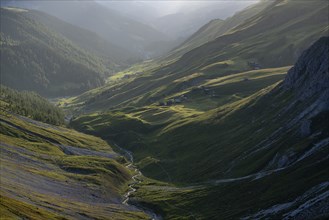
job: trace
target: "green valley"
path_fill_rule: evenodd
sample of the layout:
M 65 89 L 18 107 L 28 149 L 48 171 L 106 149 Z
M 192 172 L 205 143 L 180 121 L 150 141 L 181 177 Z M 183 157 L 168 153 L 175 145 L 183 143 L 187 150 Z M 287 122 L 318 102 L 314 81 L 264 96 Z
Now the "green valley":
M 0 219 L 81 219 L 220 220 L 251 220 L 255 219 L 312 220 L 329 218 L 329 2 L 321 0 L 308 1 L 286 0 L 243 2 L 172 1 L 160 2 L 149 1 L 117 2 L 19 2 L 6 0 L 1 9 L 1 16 L 0 163 L 0 213 Z M 176 36 L 194 28 L 201 22 L 205 23 L 200 29 L 185 39 Z M 216 11 L 223 13 L 213 20 L 208 19 Z M 173 31 L 167 37 L 157 30 Z
M 185 94 L 199 86 L 205 86 L 209 81 L 219 79 L 224 76 L 260 69 L 275 68 L 293 65 L 300 53 L 319 37 L 328 35 L 328 18 L 326 14 L 328 6 L 320 1 L 310 2 L 304 1 L 296 3 L 295 1 L 286 1 L 282 5 L 280 1 L 265 5 L 261 2 L 257 9 L 251 8 L 251 12 L 260 10 L 255 16 L 244 21 L 239 13 L 228 20 L 236 19 L 243 22 L 216 39 L 187 52 L 182 57 L 166 57 L 137 65 L 118 74 L 121 77 L 111 77 L 105 86 L 88 92 L 74 100 L 73 104 L 87 103 L 86 108 L 81 111 L 97 110 L 100 106 L 106 108 L 114 108 L 128 106 L 140 106 L 154 104 L 172 98 L 179 94 Z M 281 14 L 295 14 L 300 16 L 295 18 L 281 16 Z M 291 37 L 290 39 L 282 40 L 280 33 Z M 272 16 L 284 18 L 273 23 Z M 304 10 L 310 14 L 301 13 L 300 10 Z M 276 36 L 273 41 L 270 36 Z M 267 28 L 270 24 L 274 28 Z M 196 46 L 200 42 L 196 39 Z M 251 23 L 250 19 L 256 20 Z
M 235 219 L 245 216 L 251 219 L 255 216 L 278 218 L 297 212 L 299 216 L 314 216 L 328 212 L 321 212 L 314 206 L 308 214 L 302 209 L 296 212 L 296 207 L 306 204 L 308 200 L 317 200 L 319 196 L 328 196 L 328 173 L 325 168 L 328 164 L 328 123 L 328 53 L 328 38 L 323 38 L 305 53 L 296 65 L 297 71 L 292 67 L 283 83 L 275 83 L 244 98 L 227 101 L 219 107 L 204 111 L 188 108 L 188 104 L 168 106 L 152 106 L 140 108 L 127 107 L 120 109 L 114 109 L 108 113 L 96 113 L 78 117 L 70 124 L 79 130 L 105 138 L 126 147 L 133 152 L 138 162 L 136 164 L 149 179 L 144 179 L 136 195 L 136 201 L 150 207 L 169 219 L 215 219 L 216 213 L 221 213 L 221 219 Z M 257 79 L 257 73 L 269 72 L 269 76 L 281 75 L 285 69 L 254 71 L 222 78 L 212 82 L 219 91 L 221 87 L 234 88 L 234 84 L 246 83 L 242 79 L 247 75 L 253 82 L 252 75 Z M 295 88 L 296 81 L 288 82 L 297 73 L 304 84 Z M 317 78 L 322 74 L 322 82 L 316 82 L 320 89 L 312 89 L 312 77 Z M 316 60 L 317 55 L 312 59 L 313 53 L 321 53 L 321 61 Z M 224 204 L 232 210 L 224 213 Z M 295 179 L 304 182 L 296 187 Z M 309 68 L 315 71 L 313 76 L 308 72 Z M 278 204 L 282 204 L 282 208 L 275 211 Z M 305 172 L 313 175 L 303 176 Z M 158 182 L 151 179 L 157 179 L 165 183 Z M 176 184 L 167 186 L 166 182 Z M 264 73 L 261 78 L 267 78 Z M 270 182 L 277 183 L 271 186 Z M 241 200 L 237 201 L 242 194 Z

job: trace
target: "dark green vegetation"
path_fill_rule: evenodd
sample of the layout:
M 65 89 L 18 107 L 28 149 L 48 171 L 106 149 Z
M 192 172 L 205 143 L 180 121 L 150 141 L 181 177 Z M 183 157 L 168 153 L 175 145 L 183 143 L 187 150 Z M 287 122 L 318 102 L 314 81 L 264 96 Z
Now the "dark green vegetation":
M 112 151 L 111 147 L 101 139 L 64 128 L 53 126 L 12 114 L 7 112 L 0 113 L 1 181 L 0 191 L 1 195 L 0 205 L 1 219 L 111 219 L 148 219 L 145 214 L 121 204 L 123 194 L 132 175 L 131 171 L 124 166 L 125 160 Z
M 30 18 L 28 11 L 21 9 L 7 9 L 1 8 L 1 83 L 20 90 L 32 90 L 48 96 L 59 96 L 71 94 L 76 94 L 101 85 L 104 83 L 104 75 L 107 70 L 101 59 L 79 48 L 69 40 L 58 34 L 39 22 Z
M 56 125 L 60 125 L 64 124 L 64 114 L 62 110 L 48 102 L 48 101 L 39 95 L 33 92 L 24 91 L 20 92 L 1 85 L 0 90 L 0 101 L 1 111 L 7 111 L 24 116 L 31 118 L 35 120 L 44 122 L 50 124 Z

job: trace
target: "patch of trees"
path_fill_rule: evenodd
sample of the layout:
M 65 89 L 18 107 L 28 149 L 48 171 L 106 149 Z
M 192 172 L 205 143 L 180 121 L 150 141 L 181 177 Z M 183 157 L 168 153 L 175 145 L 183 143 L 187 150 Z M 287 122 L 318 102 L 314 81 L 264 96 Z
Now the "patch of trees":
M 50 124 L 56 125 L 60 125 L 64 124 L 64 114 L 62 110 L 52 104 L 47 100 L 36 93 L 35 92 L 23 91 L 20 92 L 2 85 L 0 87 L 0 96 L 1 110 L 8 111 L 17 114 L 28 117 L 35 120 L 44 122 Z

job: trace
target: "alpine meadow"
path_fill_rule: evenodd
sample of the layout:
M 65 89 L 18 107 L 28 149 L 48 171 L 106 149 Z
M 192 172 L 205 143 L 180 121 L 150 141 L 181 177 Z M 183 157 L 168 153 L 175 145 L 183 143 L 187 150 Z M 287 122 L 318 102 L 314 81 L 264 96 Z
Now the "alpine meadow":
M 329 220 L 329 0 L 158 0 L 146 1 L 78 0 L 48 1 L 18 0 L 1 0 L 0 59 L 0 219 L 49 220 L 272 220 Z

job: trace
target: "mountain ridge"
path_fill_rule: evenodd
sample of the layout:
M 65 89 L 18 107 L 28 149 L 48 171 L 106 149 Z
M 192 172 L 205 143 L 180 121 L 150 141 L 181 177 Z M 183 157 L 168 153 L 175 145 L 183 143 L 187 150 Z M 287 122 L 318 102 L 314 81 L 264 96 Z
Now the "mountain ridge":
M 267 2 L 250 8 L 251 12 L 238 14 L 239 20 L 241 16 L 256 11 L 256 14 L 243 23 L 215 39 L 205 43 L 187 52 L 178 59 L 168 56 L 161 59 L 137 65 L 117 75 L 112 82 L 110 78 L 106 86 L 76 98 L 77 103 L 86 103 L 79 106 L 84 110 L 91 111 L 98 108 L 118 108 L 131 105 L 143 106 L 167 101 L 183 95 L 191 94 L 200 87 L 209 87 L 209 82 L 218 80 L 222 77 L 258 69 L 263 70 L 279 68 L 292 65 L 303 50 L 320 37 L 328 35 L 328 22 L 327 10 L 329 6 L 320 1 L 310 2 L 305 1 L 301 2 L 287 1 L 283 5 L 276 2 Z M 213 98 L 206 103 L 214 103 L 219 95 L 213 93 Z M 276 16 L 281 17 L 279 21 L 271 19 Z M 268 28 L 269 25 L 274 26 L 273 30 Z M 144 92 L 147 87 L 148 93 Z
M 22 90 L 30 90 L 35 91 L 47 96 L 59 96 L 71 94 L 76 94 L 104 84 L 104 79 L 105 75 L 108 70 L 100 58 L 77 46 L 71 41 L 30 17 L 27 10 L 11 8 L 1 8 L 1 79 L 3 84 Z
M 18 7 L 36 9 L 56 17 L 71 24 L 91 31 L 115 45 L 123 48 L 133 54 L 138 55 L 142 59 L 149 58 L 150 56 L 154 56 L 161 52 L 157 47 L 147 48 L 150 44 L 158 42 L 166 42 L 171 40 L 162 33 L 150 26 L 124 16 L 119 12 L 103 6 L 95 1 L 64 1 L 60 2 L 52 1 L 32 1 L 24 3 L 23 2 L 7 1 L 7 4 Z
M 125 52 L 110 60 L 112 44 L 100 46 L 108 41 L 84 29 L 74 27 L 38 12 L 27 14 L 29 10 L 15 8 L 1 11 L 1 20 L 7 27 L 1 30 L 1 71 L 6 70 L 4 77 L 17 77 L 15 86 L 40 85 L 55 93 L 69 94 L 87 91 L 81 95 L 56 99 L 56 107 L 34 93 L 14 91 L 5 87 L 1 88 L 0 105 L 1 169 L 1 211 L 9 218 L 61 219 L 65 218 L 84 219 L 164 219 L 173 220 L 244 219 L 327 219 L 329 215 L 329 2 L 320 0 L 308 1 L 285 0 L 271 1 L 263 0 L 225 20 L 212 20 L 181 45 L 165 56 L 140 63 L 106 78 L 110 71 L 126 64 Z M 90 9 L 95 12 L 96 3 L 79 0 L 81 4 L 68 19 L 79 19 L 78 14 Z M 102 18 L 115 17 L 100 13 L 87 26 Z M 97 75 L 104 81 L 90 81 Z M 62 110 L 68 114 L 64 124 Z M 96 29 L 106 28 L 103 21 Z M 65 8 L 64 14 L 72 9 Z M 154 42 L 154 47 L 162 47 Z M 146 40 L 138 38 L 135 42 Z M 75 36 L 82 33 L 86 36 Z
M 28 16 L 37 21 L 43 24 L 52 30 L 55 31 L 87 51 L 91 52 L 100 57 L 104 57 L 104 59 L 110 60 L 109 66 L 113 63 L 115 65 L 127 65 L 127 61 L 135 59 L 137 60 L 138 58 L 137 54 L 133 54 L 125 49 L 115 45 L 99 36 L 95 33 L 86 29 L 81 28 L 73 25 L 61 20 L 56 17 L 52 16 L 40 11 L 33 10 L 29 10 Z

